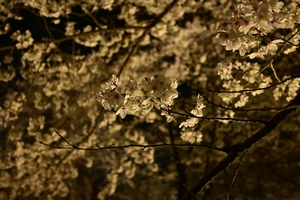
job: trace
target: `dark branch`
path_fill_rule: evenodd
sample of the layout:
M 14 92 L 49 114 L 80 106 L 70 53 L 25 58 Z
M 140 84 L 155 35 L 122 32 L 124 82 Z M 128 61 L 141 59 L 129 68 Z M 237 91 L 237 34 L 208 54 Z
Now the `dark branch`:
M 78 149 L 78 147 L 72 144 L 67 140 L 56 130 L 54 130 L 59 137 L 63 140 L 70 146 L 75 149 Z M 42 142 L 41 141 L 41 143 L 42 143 Z
M 245 151 L 242 155 L 239 162 L 236 170 L 234 174 L 234 176 L 230 185 L 227 196 L 226 200 L 229 200 L 231 191 L 233 187 L 235 181 L 241 165 L 242 161 L 244 157 L 247 152 Z
M 57 43 L 63 42 L 66 41 L 82 36 L 84 36 L 97 33 L 104 32 L 112 32 L 125 30 L 129 29 L 142 30 L 147 28 L 148 27 L 130 26 L 124 26 L 126 27 L 122 27 L 99 29 L 91 31 L 78 33 L 73 35 L 67 36 L 57 39 L 48 41 L 44 41 L 34 42 L 34 44 L 48 44 L 52 42 Z M 9 50 L 15 48 L 15 45 L 10 45 L 12 46 L 8 46 L 0 47 L 0 51 Z
M 183 116 L 187 117 L 196 118 L 197 118 L 210 121 L 223 121 L 221 120 L 228 121 L 240 122 L 251 123 L 257 123 L 266 124 L 267 122 L 268 121 L 260 120 L 253 120 L 243 119 L 229 118 L 213 117 L 199 117 L 192 114 L 186 113 L 182 113 L 170 110 L 169 110 L 162 108 L 160 109 L 163 110 L 167 112 Z
M 55 129 L 56 134 L 65 142 L 69 145 L 67 146 L 58 146 L 50 144 L 47 144 L 43 142 L 40 142 L 40 144 L 53 148 L 61 149 L 74 150 L 74 149 L 79 150 L 93 151 L 98 150 L 117 149 L 121 149 L 133 147 L 140 147 L 144 149 L 147 148 L 166 147 L 170 147 L 174 148 L 185 147 L 205 148 L 207 149 L 214 150 L 226 153 L 228 153 L 228 149 L 224 148 L 212 147 L 208 145 L 202 144 L 170 144 L 166 143 L 158 144 L 135 144 L 121 145 L 117 146 L 111 145 L 105 147 L 101 147 L 98 145 L 96 144 L 95 146 L 97 147 L 90 147 L 88 148 L 84 147 L 80 147 L 71 143 L 65 138 L 57 131 Z
M 167 144 L 166 143 L 160 135 L 161 134 L 157 133 L 158 137 L 163 143 L 163 144 Z
M 276 87 L 276 86 L 284 83 L 293 79 L 298 78 L 300 77 L 300 75 L 296 76 L 293 76 L 286 79 L 282 81 L 267 87 L 262 88 L 250 89 L 241 90 L 235 91 L 226 91 L 222 90 L 220 91 L 208 90 L 208 92 L 217 93 L 236 93 L 251 92 L 262 90 L 265 90 L 270 89 Z
M 88 140 L 89 137 L 91 136 L 98 125 L 103 118 L 104 114 L 104 110 L 105 109 L 101 108 L 100 112 L 97 117 L 95 123 L 91 128 L 87 135 L 76 144 L 78 145 L 70 145 L 68 141 L 60 135 L 61 138 L 72 147 L 72 151 L 68 152 L 66 155 L 61 158 L 56 166 L 58 169 L 65 159 L 67 159 L 70 155 L 71 157 L 72 152 L 76 149 L 81 149 L 78 146 Z M 50 147 L 54 147 L 54 148 L 56 147 L 52 145 L 48 145 L 44 143 L 40 142 L 40 143 Z M 63 147 L 59 149 L 66 149 Z M 75 148 L 71 146 L 75 146 L 77 148 Z
M 97 147 L 95 148 L 92 147 L 88 148 L 84 147 L 80 147 L 70 144 L 70 142 L 68 142 L 69 146 L 58 146 L 50 144 L 47 144 L 43 142 L 40 142 L 40 144 L 53 148 L 69 150 L 75 150 L 73 149 L 80 150 L 91 151 L 100 150 L 104 150 L 121 149 L 133 147 L 149 148 L 166 147 L 176 147 L 174 148 L 186 147 L 191 148 L 189 147 L 200 148 L 205 148 L 207 149 L 214 150 L 226 153 L 228 152 L 223 148 L 212 147 L 207 145 L 193 144 L 167 144 L 169 143 L 163 144 L 150 144 L 146 145 L 142 144 L 135 144 L 121 145 L 117 146 L 111 145 L 105 147 L 101 147 L 98 145 L 94 145 Z
M 274 111 L 272 112 L 278 111 L 276 112 L 292 108 L 299 107 L 297 106 L 289 106 L 277 107 L 261 108 L 247 108 L 249 109 L 243 108 L 239 108 L 227 107 L 216 103 L 208 99 L 206 96 L 202 95 L 203 99 L 208 103 L 216 107 L 218 107 L 222 109 L 229 110 L 233 110 L 239 112 L 267 112 Z
M 118 72 L 117 77 L 119 77 L 125 68 L 130 59 L 130 58 L 133 54 L 137 48 L 139 44 L 144 38 L 151 30 L 157 23 L 159 23 L 162 18 L 175 6 L 178 1 L 179 0 L 173 0 L 164 10 L 164 11 L 157 16 L 146 28 L 143 33 L 140 37 L 136 39 L 135 44 L 134 44 L 129 52 L 126 57 Z
M 296 108 L 293 108 L 285 110 L 279 112 L 262 128 L 242 143 L 238 145 L 233 146 L 230 150 L 229 154 L 221 161 L 214 167 L 212 168 L 205 174 L 199 179 L 189 192 L 190 194 L 191 195 L 187 194 L 183 197 L 183 200 L 186 200 L 191 199 L 190 195 L 194 196 L 197 196 L 202 189 L 215 177 L 227 168 L 239 155 L 247 150 L 253 145 L 264 137 L 269 134 L 282 122 L 292 113 L 298 109 Z M 296 97 L 288 106 L 291 106 L 300 105 L 300 92 L 299 92 Z

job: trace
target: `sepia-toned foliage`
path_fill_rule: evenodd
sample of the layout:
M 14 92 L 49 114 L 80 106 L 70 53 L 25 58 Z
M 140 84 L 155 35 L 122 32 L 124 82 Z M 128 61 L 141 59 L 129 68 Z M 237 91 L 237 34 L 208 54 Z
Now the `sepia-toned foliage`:
M 160 0 L 99 0 L 73 0 L 55 1 L 1 0 L 0 6 L 0 199 L 100 199 L 147 199 L 151 200 L 188 199 L 292 199 L 300 197 L 300 147 L 300 117 L 298 108 L 300 104 L 300 54 L 299 50 L 300 30 L 300 1 L 256 0 Z

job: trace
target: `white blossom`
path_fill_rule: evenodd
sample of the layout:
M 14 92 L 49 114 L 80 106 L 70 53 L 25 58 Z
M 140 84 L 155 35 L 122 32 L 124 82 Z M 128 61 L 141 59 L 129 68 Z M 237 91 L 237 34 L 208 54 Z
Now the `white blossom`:
M 182 131 L 181 134 L 181 138 L 184 142 L 185 141 L 189 142 L 193 144 L 194 143 L 200 143 L 202 141 L 202 137 L 203 137 L 202 133 L 197 131 Z

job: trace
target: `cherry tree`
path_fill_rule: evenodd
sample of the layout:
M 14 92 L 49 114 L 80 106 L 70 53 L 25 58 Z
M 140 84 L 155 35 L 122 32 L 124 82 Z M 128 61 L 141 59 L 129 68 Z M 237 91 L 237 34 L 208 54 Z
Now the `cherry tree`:
M 299 162 L 299 116 L 300 94 L 299 45 L 300 1 L 256 0 L 217 1 L 193 0 L 134 0 L 76 1 L 72 0 L 58 1 L 14 1 L 2 0 L 0 4 L 0 57 L 0 104 L 0 155 L 0 199 L 247 199 L 295 198 L 299 196 Z

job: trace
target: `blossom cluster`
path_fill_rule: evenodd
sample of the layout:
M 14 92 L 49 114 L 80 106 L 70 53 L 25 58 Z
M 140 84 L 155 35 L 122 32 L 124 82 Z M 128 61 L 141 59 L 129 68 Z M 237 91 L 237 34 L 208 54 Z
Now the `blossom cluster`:
M 10 51 L 5 47 L 0 47 L 4 57 L 1 62 L 0 77 L 3 94 L 3 104 L 0 108 L 0 122 L 5 129 L 3 134 L 7 145 L 1 145 L 2 150 L 7 149 L 5 155 L 1 156 L 0 167 L 1 171 L 0 182 L 0 199 L 37 198 L 76 198 L 77 192 L 76 187 L 82 185 L 81 180 L 90 180 L 82 170 L 102 175 L 99 177 L 93 176 L 99 186 L 98 199 L 127 197 L 126 188 L 133 188 L 140 184 L 133 182 L 138 179 L 160 188 L 167 187 L 160 180 L 175 179 L 173 168 L 169 168 L 170 162 L 162 164 L 151 148 L 142 149 L 135 147 L 124 149 L 123 154 L 118 151 L 65 151 L 60 149 L 48 148 L 38 142 L 60 146 L 69 146 L 53 130 L 57 130 L 59 134 L 78 147 L 102 147 L 126 145 L 130 143 L 149 144 L 157 139 L 155 134 L 148 134 L 147 130 L 168 133 L 165 123 L 158 114 L 165 115 L 168 121 L 175 120 L 172 114 L 177 107 L 174 101 L 177 96 L 177 82 L 191 84 L 199 89 L 206 88 L 207 81 L 200 77 L 212 77 L 210 73 L 216 61 L 224 58 L 223 49 L 214 38 L 218 19 L 225 19 L 223 15 L 232 2 L 228 1 L 212 1 L 180 0 L 171 7 L 172 0 L 129 0 L 125 1 L 105 0 L 76 1 L 71 0 L 57 1 L 3 0 L 0 4 L 1 22 L 0 33 L 15 40 Z M 263 13 L 264 5 L 268 5 L 268 12 L 273 16 L 284 16 L 278 20 L 289 28 L 300 21 L 300 7 L 295 4 L 282 6 L 278 11 L 270 8 L 273 1 L 268 0 L 261 2 L 239 0 L 238 13 L 229 17 L 225 29 L 220 25 L 219 33 L 230 36 L 232 40 L 222 39 L 231 51 L 233 47 L 242 52 L 244 48 L 252 51 L 257 48 L 250 57 L 264 56 L 265 51 L 271 55 L 276 53 L 279 45 L 284 41 L 280 34 L 292 35 L 299 30 L 277 32 L 273 41 L 263 35 L 268 32 L 259 26 L 257 15 Z M 223 146 L 223 139 L 229 138 L 236 143 L 235 132 L 240 129 L 240 125 L 235 124 L 234 132 L 228 131 L 225 138 L 223 127 L 208 123 L 198 130 L 205 105 L 200 94 L 194 108 L 186 109 L 186 121 L 180 123 L 180 139 L 190 143 L 198 143 L 202 141 L 202 128 L 207 132 L 214 125 L 214 134 L 205 134 L 205 141 L 213 140 L 215 146 Z M 271 78 L 259 75 L 260 65 L 243 63 L 220 64 L 219 74 L 223 80 L 226 90 L 239 90 L 270 86 Z M 99 94 L 99 101 L 109 110 L 113 109 L 117 112 L 95 112 L 99 107 L 92 91 L 98 90 L 99 85 L 106 82 L 111 75 L 119 70 L 127 54 L 133 46 L 135 50 L 128 54 L 128 63 L 122 72 L 121 77 L 145 77 L 141 83 L 131 78 L 126 86 L 122 84 L 114 77 Z M 299 79 L 294 79 L 276 87 L 275 99 L 288 93 L 292 99 L 299 87 Z M 38 32 L 29 25 L 28 31 L 14 25 L 14 20 L 23 20 L 19 24 L 28 21 L 29 12 L 36 13 L 45 31 Z M 182 157 L 181 164 L 188 165 L 206 156 L 204 151 L 195 151 Z M 249 93 L 240 93 L 236 99 L 232 99 L 236 94 L 224 93 L 222 97 L 232 103 L 240 97 L 237 107 L 242 106 L 250 97 Z M 116 113 L 123 117 L 129 114 L 147 114 L 145 118 L 131 120 L 120 123 L 117 119 Z M 295 51 L 300 39 L 299 34 L 288 40 L 287 47 L 291 44 L 296 44 L 290 49 L 283 49 L 285 54 Z M 234 112 L 230 110 L 221 110 L 218 117 L 234 118 Z M 276 61 L 279 69 L 288 75 L 294 69 Z M 249 17 L 249 25 L 242 31 L 234 25 L 234 20 L 241 24 Z M 270 20 L 260 19 L 264 27 L 278 29 L 278 24 L 272 25 Z M 90 193 L 89 188 L 96 182 L 86 181 L 81 193 Z M 155 176 L 158 181 L 151 179 L 151 183 L 143 178 L 153 176 L 146 168 L 153 172 L 160 170 Z M 152 199 L 159 199 L 162 195 L 154 195 L 160 190 L 151 190 Z M 143 120 L 148 124 L 155 122 L 155 126 L 144 126 L 138 131 Z M 162 76 L 148 77 L 148 73 L 166 75 Z M 250 93 L 254 96 L 265 90 L 257 90 Z M 212 109 L 207 109 L 204 115 L 211 116 Z M 254 3 L 258 4 L 258 11 L 252 10 Z M 292 63 L 290 55 L 286 55 L 285 59 Z M 171 196 L 166 190 L 162 190 L 165 196 Z M 266 40 L 268 44 L 264 47 L 260 45 Z M 140 197 L 145 187 L 141 185 Z M 154 108 L 158 108 L 161 112 L 154 112 Z M 230 120 L 219 120 L 226 124 Z M 164 167 L 171 172 L 165 174 Z M 159 15 L 167 8 L 164 16 Z M 177 190 L 170 189 L 176 196 Z M 133 129 L 124 134 L 125 129 Z M 27 14 L 22 17 L 24 8 Z M 169 153 L 162 151 L 162 156 Z M 142 38 L 144 32 L 148 33 Z
M 256 57 L 264 58 L 267 55 L 274 55 L 278 48 L 278 44 L 282 43 L 284 40 L 278 39 L 267 41 L 267 45 L 262 45 L 263 37 L 264 36 L 278 29 L 293 28 L 295 24 L 300 22 L 299 18 L 299 14 L 300 10 L 297 5 L 297 2 L 290 4 L 290 8 L 284 8 L 284 3 L 276 0 L 264 0 L 262 1 L 253 0 L 249 1 L 246 1 L 236 7 L 235 10 L 230 13 L 225 21 L 220 24 L 218 28 L 218 36 L 221 40 L 221 44 L 227 48 L 225 49 L 234 51 L 238 50 L 241 56 L 244 56 L 246 52 L 248 53 L 251 49 L 256 48 L 257 50 L 249 55 L 248 56 L 252 59 Z
M 181 134 L 181 136 L 180 136 L 183 141 L 185 141 L 189 142 L 193 144 L 194 143 L 200 143 L 202 141 L 203 137 L 202 133 L 198 131 L 182 131 Z
M 238 91 L 248 89 L 252 89 L 255 84 L 259 88 L 264 88 L 270 85 L 272 81 L 271 77 L 263 75 L 260 70 L 260 65 L 256 63 L 242 62 L 237 61 L 234 63 L 229 62 L 227 63 L 219 63 L 217 67 L 217 72 L 221 79 L 224 80 L 223 87 L 230 91 Z M 232 100 L 239 97 L 239 100 L 235 102 L 234 107 L 243 107 L 247 103 L 249 98 L 246 93 L 236 92 L 238 93 L 220 93 L 219 95 L 226 104 L 232 103 Z M 255 90 L 251 92 L 252 96 L 255 96 L 259 94 L 263 93 L 264 90 Z M 235 75 L 239 72 L 242 72 L 243 76 L 242 75 L 242 80 L 235 79 Z
M 179 128 L 183 127 L 182 128 L 182 131 L 180 132 L 182 141 L 186 141 L 192 143 L 200 143 L 202 140 L 203 135 L 202 134 L 199 130 L 195 130 L 195 125 L 197 125 L 199 121 L 199 118 L 203 116 L 203 108 L 205 108 L 204 101 L 203 97 L 199 94 L 198 94 L 195 108 L 191 110 L 191 114 L 193 114 L 185 120 L 185 121 L 180 124 Z
M 191 114 L 195 116 L 195 117 L 190 117 L 185 121 L 181 123 L 179 127 L 181 128 L 182 127 L 186 128 L 189 127 L 193 127 L 197 124 L 198 124 L 199 119 L 197 117 L 202 117 L 203 115 L 203 111 L 201 110 L 206 107 L 203 102 L 203 97 L 199 94 L 198 93 L 197 99 L 197 103 L 194 109 L 192 109 Z
M 118 79 L 114 74 L 110 82 L 106 83 L 106 87 L 104 91 L 98 93 L 98 99 L 101 103 L 105 110 L 109 110 L 113 109 L 117 110 L 116 114 L 123 118 L 128 114 L 140 113 L 144 115 L 149 113 L 152 109 L 154 107 L 161 110 L 161 108 L 169 110 L 174 104 L 174 99 L 178 97 L 178 93 L 176 89 L 178 85 L 176 80 L 172 81 L 167 80 L 164 76 L 153 77 L 155 76 L 148 77 L 144 77 L 141 83 L 139 83 L 131 77 L 127 84 L 125 86 L 125 94 L 121 94 L 122 90 L 118 85 Z M 166 115 L 169 121 L 173 120 L 172 116 L 164 111 L 163 111 L 162 115 Z
M 25 34 L 20 34 L 22 33 L 18 30 L 19 31 L 14 32 L 11 37 L 13 40 L 17 40 L 19 42 L 16 45 L 17 49 L 22 49 L 27 48 L 32 45 L 34 40 L 31 35 L 31 32 L 28 30 L 25 31 Z
M 286 101 L 290 101 L 296 97 L 298 89 L 300 88 L 300 78 L 294 78 L 296 79 L 289 80 L 281 84 L 277 85 L 277 86 L 274 91 L 273 95 L 275 99 L 275 100 L 279 100 L 280 97 L 285 96 L 286 96 Z M 284 79 L 290 78 L 285 76 Z

